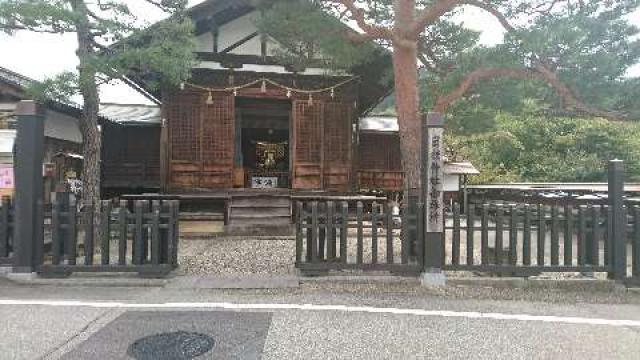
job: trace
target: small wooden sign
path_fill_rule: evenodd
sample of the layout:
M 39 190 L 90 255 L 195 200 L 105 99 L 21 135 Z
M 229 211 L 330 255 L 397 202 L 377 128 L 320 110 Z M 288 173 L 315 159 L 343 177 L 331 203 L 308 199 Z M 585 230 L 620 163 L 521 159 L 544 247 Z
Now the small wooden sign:
M 254 188 L 277 188 L 278 186 L 278 178 L 276 177 L 269 177 L 254 176 L 252 179 L 251 187 Z

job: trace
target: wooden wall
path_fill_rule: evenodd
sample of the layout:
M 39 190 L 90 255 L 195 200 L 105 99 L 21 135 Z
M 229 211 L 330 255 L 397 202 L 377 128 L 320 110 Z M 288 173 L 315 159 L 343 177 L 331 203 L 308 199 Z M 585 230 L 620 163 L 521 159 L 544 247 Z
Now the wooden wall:
M 212 105 L 206 105 L 204 95 L 192 94 L 175 97 L 166 106 L 169 136 L 169 150 L 168 184 L 170 190 L 224 189 L 233 187 L 233 177 L 235 142 L 235 99 L 232 95 L 214 94 Z M 336 191 L 347 191 L 351 188 L 352 174 L 352 122 L 353 116 L 352 105 L 336 102 L 315 101 L 311 106 L 307 100 L 293 100 L 293 139 L 292 154 L 293 158 L 292 185 L 293 189 L 322 189 Z
M 264 92 L 257 86 L 240 90 L 235 97 L 232 93 L 213 92 L 213 105 L 206 105 L 207 91 L 190 88 L 180 91 L 167 92 L 164 97 L 164 115 L 167 120 L 167 160 L 166 188 L 170 191 L 191 191 L 232 188 L 234 171 L 236 100 L 246 103 L 259 100 L 263 102 L 272 99 L 280 101 L 292 101 L 291 147 L 292 167 L 290 171 L 292 175 L 291 187 L 295 189 L 317 189 L 335 191 L 349 191 L 354 183 L 353 166 L 352 125 L 355 119 L 354 94 L 346 89 L 336 90 L 334 96 L 315 94 L 313 102 L 309 101 L 308 95 L 294 93 L 289 99 L 285 90 L 270 87 Z M 208 79 L 220 87 L 230 84 L 219 84 L 228 78 L 205 72 L 198 80 L 203 81 Z M 252 80 L 239 73 L 231 79 L 237 83 L 245 83 Z M 313 88 L 312 84 L 302 81 L 295 82 L 304 84 L 304 88 Z M 316 83 L 316 87 L 327 85 Z M 242 76 L 242 82 L 237 80 Z
M 403 174 L 402 170 L 399 137 L 397 133 L 377 132 L 362 132 L 359 136 L 358 155 L 359 153 L 358 170 L 358 188 L 371 190 L 402 191 L 403 185 Z
M 102 171 L 102 187 L 107 188 L 123 188 L 134 189 L 138 188 L 151 189 L 157 189 L 160 185 L 160 133 L 161 129 L 159 125 L 145 126 L 126 126 L 114 124 L 104 124 L 103 128 Z

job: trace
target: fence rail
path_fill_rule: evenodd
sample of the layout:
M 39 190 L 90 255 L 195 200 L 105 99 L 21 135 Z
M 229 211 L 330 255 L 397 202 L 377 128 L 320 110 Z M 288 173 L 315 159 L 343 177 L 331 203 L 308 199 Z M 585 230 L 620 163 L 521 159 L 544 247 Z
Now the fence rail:
M 369 207 L 360 201 L 355 203 L 327 201 L 312 201 L 308 202 L 298 201 L 296 205 L 296 266 L 303 271 L 308 272 L 336 270 L 382 270 L 403 273 L 416 273 L 421 270 L 422 252 L 419 247 L 422 243 L 415 240 L 415 235 L 421 232 L 416 227 L 416 217 L 414 210 L 410 216 L 408 209 L 404 209 L 404 216 L 408 221 L 402 222 L 400 213 L 394 212 L 393 203 L 383 203 L 373 202 Z

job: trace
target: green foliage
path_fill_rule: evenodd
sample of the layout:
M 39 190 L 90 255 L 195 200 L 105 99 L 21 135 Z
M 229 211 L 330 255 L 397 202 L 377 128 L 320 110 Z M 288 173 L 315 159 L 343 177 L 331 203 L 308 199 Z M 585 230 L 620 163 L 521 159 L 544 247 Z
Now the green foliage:
M 68 1 L 56 0 L 23 0 L 19 1 L 11 0 L 2 0 L 0 3 L 0 31 L 11 34 L 18 30 L 29 30 L 52 33 L 62 33 L 74 31 L 73 23 L 77 20 L 77 16 L 71 11 L 68 5 Z
M 195 47 L 194 27 L 189 17 L 185 13 L 187 0 L 177 0 L 145 1 L 158 7 L 167 13 L 168 18 L 156 24 L 149 26 L 144 18 L 144 14 L 135 14 L 129 7 L 130 1 L 119 1 L 85 2 L 88 11 L 89 27 L 87 36 L 93 46 L 80 62 L 90 71 L 84 72 L 93 79 L 80 79 L 77 74 L 65 73 L 50 78 L 38 84 L 34 84 L 29 91 L 37 99 L 47 98 L 67 102 L 71 96 L 79 92 L 81 82 L 102 84 L 129 75 L 148 80 L 148 84 L 152 89 L 164 83 L 177 85 L 190 77 L 192 67 L 196 62 L 194 53 Z M 12 34 L 16 31 L 28 31 L 44 33 L 75 33 L 83 15 L 72 5 L 75 0 L 0 0 L 0 31 Z
M 78 93 L 78 74 L 71 72 L 63 72 L 54 77 L 47 78 L 43 81 L 30 83 L 26 90 L 27 94 L 33 99 L 43 103 L 49 100 L 65 103 L 70 103 L 72 97 Z
M 495 115 L 495 126 L 482 133 L 468 134 L 461 134 L 449 129 L 449 156 L 453 159 L 465 158 L 473 162 L 482 172 L 481 176 L 472 178 L 476 183 L 514 181 L 557 182 L 606 181 L 606 161 L 617 158 L 625 161 L 629 179 L 636 181 L 640 179 L 640 124 L 633 122 L 610 122 L 606 120 L 590 118 L 585 119 L 534 115 L 523 113 L 518 115 L 503 113 Z
M 336 18 L 323 12 L 320 6 L 305 0 L 282 0 L 262 3 L 262 16 L 256 20 L 256 24 L 260 31 L 275 39 L 281 47 L 274 54 L 282 63 L 290 65 L 295 69 L 300 69 L 316 65 L 320 62 L 323 66 L 339 70 L 349 69 L 356 65 L 364 63 L 374 54 L 375 48 L 372 43 L 366 42 L 355 43 L 348 40 L 349 29 Z

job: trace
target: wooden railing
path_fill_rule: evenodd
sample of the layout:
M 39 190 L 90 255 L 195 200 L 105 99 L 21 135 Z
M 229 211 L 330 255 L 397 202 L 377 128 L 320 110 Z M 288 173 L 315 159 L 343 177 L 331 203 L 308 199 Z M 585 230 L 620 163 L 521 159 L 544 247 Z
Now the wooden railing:
M 45 235 L 43 241 L 37 244 L 43 246 L 41 263 L 37 268 L 38 273 L 48 276 L 65 276 L 75 272 L 134 272 L 148 276 L 162 276 L 167 274 L 177 266 L 178 228 L 178 202 L 174 200 L 149 202 L 143 200 L 132 202 L 122 201 L 114 204 L 110 201 L 103 201 L 99 212 L 101 220 L 99 224 L 101 237 L 94 239 L 93 222 L 84 225 L 81 220 L 83 213 L 90 210 L 90 206 L 85 206 L 82 210 L 78 210 L 73 196 L 67 200 L 58 193 L 50 209 L 44 209 L 43 213 L 49 231 L 41 231 Z
M 297 201 L 296 206 L 296 266 L 304 272 L 309 273 L 343 269 L 384 270 L 407 274 L 416 274 L 422 269 L 422 241 L 416 241 L 414 237 L 422 231 L 418 228 L 421 222 L 415 222 L 416 216 L 408 215 L 407 209 L 403 209 L 404 217 L 394 211 L 394 203 L 372 203 L 370 207 L 359 201 L 355 203 L 327 201 Z
M 460 204 L 454 204 L 452 213 L 448 216 L 446 224 L 446 248 L 445 269 L 498 273 L 522 276 L 534 275 L 545 272 L 613 272 L 615 259 L 613 250 L 614 246 L 612 208 L 606 205 L 592 205 L 586 206 L 531 204 L 522 203 L 509 205 L 487 204 L 480 206 L 470 205 L 466 215 L 460 214 Z M 622 242 L 616 246 L 629 247 L 628 259 L 621 259 L 628 265 L 623 277 L 640 279 L 640 207 L 624 207 L 623 233 Z

